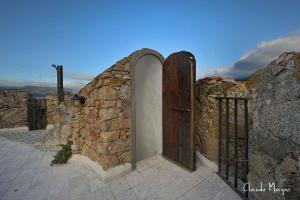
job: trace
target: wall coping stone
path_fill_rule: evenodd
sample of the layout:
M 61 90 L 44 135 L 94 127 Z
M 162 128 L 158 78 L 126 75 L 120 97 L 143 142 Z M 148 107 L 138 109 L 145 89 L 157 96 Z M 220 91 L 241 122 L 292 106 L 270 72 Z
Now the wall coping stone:
M 199 162 L 200 165 L 204 165 L 206 167 L 210 169 L 214 172 L 218 172 L 218 166 L 213 162 L 209 160 L 203 155 L 198 151 L 196 152 L 197 162 Z
M 109 182 L 114 179 L 121 177 L 126 174 L 130 173 L 132 171 L 132 167 L 130 163 L 126 163 L 122 165 L 117 166 L 109 169 L 106 171 L 102 169 L 101 165 L 97 162 L 91 160 L 87 157 L 79 154 L 75 154 L 71 156 L 70 162 L 77 163 L 81 163 L 85 165 L 95 172 L 103 182 Z
M 9 128 L 4 128 L 0 129 L 0 133 L 5 133 L 9 132 L 13 133 L 28 132 L 29 130 L 30 129 L 26 126 L 21 127 Z

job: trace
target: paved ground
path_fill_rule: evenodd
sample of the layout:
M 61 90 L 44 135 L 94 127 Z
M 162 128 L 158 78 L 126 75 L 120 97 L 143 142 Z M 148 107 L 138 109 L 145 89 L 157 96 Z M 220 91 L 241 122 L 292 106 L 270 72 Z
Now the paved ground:
M 54 153 L 48 152 L 42 152 L 28 145 L 9 140 L 0 136 L 0 199 L 5 199 L 12 200 L 16 199 L 33 200 L 44 200 L 48 199 L 59 200 L 77 199 L 78 200 L 92 199 L 103 200 L 162 200 L 166 199 L 191 200 L 223 200 L 227 199 L 232 200 L 240 200 L 241 198 L 233 191 L 217 176 L 208 169 L 203 167 L 198 167 L 197 171 L 190 173 L 180 168 L 159 156 L 152 157 L 137 164 L 137 169 L 124 177 L 122 177 L 109 183 L 104 183 L 99 180 L 94 172 L 90 168 L 79 163 L 70 163 L 59 166 L 49 166 Z
M 40 130 L 28 131 L 24 131 L 16 129 L 10 129 L 12 130 L 7 129 L 3 130 L 4 129 L 0 129 L 0 137 L 4 137 L 10 140 L 28 144 L 33 145 L 39 142 L 43 137 L 49 130 Z

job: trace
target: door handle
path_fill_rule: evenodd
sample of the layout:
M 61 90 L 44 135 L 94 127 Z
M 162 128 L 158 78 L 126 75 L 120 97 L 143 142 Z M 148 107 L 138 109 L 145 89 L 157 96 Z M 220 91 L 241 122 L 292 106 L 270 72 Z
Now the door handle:
M 184 112 L 191 112 L 191 109 L 183 108 L 172 108 L 172 110 Z

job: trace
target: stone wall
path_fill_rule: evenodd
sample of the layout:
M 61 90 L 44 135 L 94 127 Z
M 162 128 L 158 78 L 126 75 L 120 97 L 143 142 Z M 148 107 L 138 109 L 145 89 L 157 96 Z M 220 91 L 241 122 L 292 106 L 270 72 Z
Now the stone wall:
M 248 181 L 252 188 L 260 188 L 261 181 L 263 184 L 263 188 L 266 188 L 266 192 L 256 192 L 250 193 L 250 199 L 268 200 L 279 199 L 300 199 L 300 140 L 300 60 L 300 53 L 291 52 L 285 53 L 270 63 L 267 67 L 252 75 L 246 83 L 255 95 L 254 104 L 254 110 L 253 129 L 250 135 L 250 144 L 249 149 L 250 153 Z M 289 188 L 291 191 L 284 194 L 283 196 L 281 192 L 273 192 L 272 184 L 269 192 L 269 183 L 275 183 L 276 188 Z
M 72 115 L 72 110 L 71 99 L 73 95 L 72 93 L 65 92 L 64 95 L 64 102 L 58 104 L 57 93 L 52 93 L 46 96 L 47 102 L 47 123 L 52 126 L 46 127 L 49 129 L 45 135 L 42 139 L 39 145 L 40 148 L 45 149 L 52 150 L 56 151 L 60 149 L 60 144 L 66 144 L 68 140 L 71 140 L 71 131 Z
M 32 97 L 29 93 L 23 92 L 1 92 L 0 95 L 0 128 L 6 128 L 23 127 L 28 125 L 28 104 Z
M 58 107 L 57 93 L 51 93 L 46 96 L 47 102 L 47 118 L 48 124 L 53 124 L 55 123 L 56 111 L 56 110 Z M 64 100 L 66 108 L 70 111 L 71 107 L 71 98 L 73 95 L 73 94 L 66 92 L 64 94 Z
M 218 139 L 219 131 L 218 124 L 219 114 L 217 100 L 216 102 L 215 97 L 222 97 L 226 96 L 231 97 L 248 97 L 248 91 L 246 87 L 243 83 L 237 82 L 233 80 L 219 77 L 208 77 L 203 79 L 198 80 L 196 84 L 196 146 L 197 150 L 207 158 L 217 164 L 218 160 L 218 152 L 219 148 L 218 144 L 219 140 Z M 238 125 L 239 135 L 243 137 L 244 131 L 243 127 L 244 121 L 244 108 L 242 102 L 238 101 Z M 231 99 L 229 102 L 230 115 L 229 122 L 230 133 L 233 133 L 233 122 L 234 124 L 233 111 L 234 103 Z M 223 101 L 222 106 L 223 109 L 222 114 L 223 123 L 221 124 L 225 125 L 225 101 Z M 233 138 L 233 135 L 229 135 L 229 137 Z M 223 125 L 223 129 L 226 127 Z M 222 131 L 225 133 L 225 130 Z
M 101 74 L 83 88 L 77 95 L 81 96 L 85 98 L 85 103 L 77 105 L 73 107 L 74 117 L 72 121 L 72 138 L 75 149 L 80 153 L 99 163 L 102 167 L 105 170 L 131 161 L 131 141 L 130 137 L 131 131 L 131 125 L 130 110 L 131 106 L 130 83 L 131 78 L 130 73 L 130 61 L 135 52 L 128 57 L 121 60 Z
M 24 92 L 0 92 L 0 128 L 10 128 L 27 126 L 30 130 L 39 129 L 43 129 L 49 124 L 54 124 L 58 117 L 57 112 L 58 105 L 57 102 L 57 94 L 53 93 L 48 95 L 44 98 L 37 99 L 33 98 L 31 94 Z M 70 112 L 71 110 L 71 100 L 72 94 L 66 92 L 64 97 L 66 109 Z
M 60 144 L 66 144 L 68 140 L 71 140 L 71 130 L 72 114 L 70 108 L 71 107 L 66 106 L 65 102 L 63 102 L 59 105 L 54 106 L 54 110 L 52 111 L 53 119 L 53 126 L 42 139 L 40 143 L 40 147 L 43 149 L 57 150 L 61 149 Z

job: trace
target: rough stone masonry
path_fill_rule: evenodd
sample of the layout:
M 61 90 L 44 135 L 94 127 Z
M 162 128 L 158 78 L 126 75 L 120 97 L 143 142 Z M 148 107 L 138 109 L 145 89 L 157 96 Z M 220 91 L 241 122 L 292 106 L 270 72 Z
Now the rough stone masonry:
M 136 52 L 119 61 L 97 77 L 83 88 L 78 94 L 86 99 L 85 103 L 73 107 L 74 117 L 72 121 L 72 139 L 77 152 L 87 156 L 88 157 L 93 160 L 99 162 L 103 169 L 106 170 L 115 166 L 130 162 L 131 160 L 131 142 L 130 137 L 131 131 L 130 106 L 131 102 L 130 91 L 130 61 Z
M 24 92 L 1 92 L 0 95 L 0 128 L 7 128 L 24 127 L 28 126 L 28 110 L 29 102 L 33 99 L 31 95 L 31 94 Z
M 300 177 L 299 167 L 300 149 L 300 100 L 300 53 L 285 53 L 271 63 L 267 67 L 251 76 L 246 85 L 230 80 L 218 77 L 202 79 L 197 82 L 197 104 L 196 108 L 197 118 L 197 144 L 201 153 L 211 160 L 216 161 L 217 157 L 217 112 L 215 96 L 245 96 L 250 90 L 253 97 L 253 104 L 249 105 L 250 121 L 253 117 L 253 126 L 250 130 L 249 151 L 250 155 L 248 180 L 253 188 L 259 187 L 262 182 L 266 188 L 269 183 L 274 183 L 277 188 L 290 188 L 291 191 L 282 196 L 280 192 L 264 192 L 250 193 L 250 198 L 263 199 L 299 199 Z M 84 97 L 85 101 L 72 105 L 73 118 L 67 122 L 71 124 L 71 135 L 76 151 L 99 163 L 105 170 L 131 161 L 131 135 L 132 131 L 131 122 L 131 60 L 142 51 L 137 51 L 113 65 L 88 84 L 79 92 L 79 96 Z M 232 119 L 228 119 L 230 123 L 232 127 Z M 243 124 L 242 120 L 237 124 Z M 244 111 L 239 107 L 240 112 Z M 252 122 L 248 123 L 251 127 Z
M 292 52 L 285 53 L 273 61 L 265 68 L 252 75 L 247 82 L 247 86 L 252 89 L 254 96 L 254 110 L 253 129 L 250 134 L 250 141 L 249 149 L 250 153 L 248 181 L 252 188 L 260 188 L 261 182 L 266 190 L 265 192 L 251 192 L 250 199 L 269 200 L 289 199 L 291 200 L 300 199 L 300 105 L 300 53 Z M 281 189 L 291 189 L 282 196 Z
M 196 87 L 196 140 L 197 150 L 207 158 L 217 164 L 218 158 L 218 153 L 219 145 L 218 137 L 219 133 L 218 124 L 219 115 L 217 102 L 215 98 L 218 97 L 247 97 L 249 93 L 245 84 L 227 78 L 217 77 L 209 77 L 197 80 Z M 238 102 L 238 126 L 239 134 L 243 134 L 243 126 L 244 122 L 243 120 L 244 110 L 242 102 Z M 234 123 L 233 114 L 230 114 L 229 123 L 230 130 L 233 130 L 233 125 Z M 223 102 L 223 110 L 222 119 L 224 120 L 223 125 L 225 125 L 225 102 Z M 233 101 L 229 101 L 229 106 L 230 112 L 233 113 Z
M 56 119 L 55 118 L 57 117 L 56 112 L 57 114 L 58 100 L 57 93 L 51 93 L 46 96 L 47 102 L 47 120 L 48 124 L 55 124 Z M 72 94 L 67 92 L 65 92 L 64 95 L 64 104 L 66 107 L 69 112 L 71 108 L 71 100 Z

